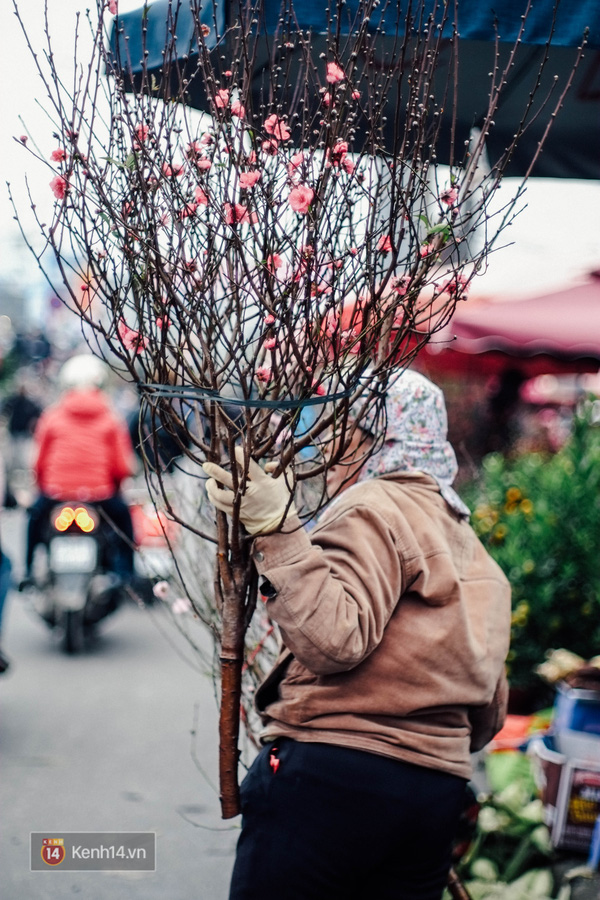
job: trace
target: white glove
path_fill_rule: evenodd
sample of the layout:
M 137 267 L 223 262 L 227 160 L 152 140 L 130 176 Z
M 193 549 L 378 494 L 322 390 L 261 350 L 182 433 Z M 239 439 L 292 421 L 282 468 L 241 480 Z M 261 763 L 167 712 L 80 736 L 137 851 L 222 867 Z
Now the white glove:
M 287 516 L 295 515 L 296 511 L 293 501 L 293 491 L 289 488 L 284 472 L 275 478 L 266 473 L 255 460 L 249 459 L 248 478 L 243 489 L 239 514 L 240 520 L 251 535 L 268 533 L 276 530 Z M 208 497 L 216 508 L 231 516 L 234 504 L 233 479 L 232 475 L 221 467 L 211 462 L 205 462 L 202 467 L 210 478 L 206 485 Z M 235 452 L 237 462 L 241 469 L 245 469 L 245 458 L 243 448 L 237 445 Z M 227 489 L 222 489 L 217 486 L 217 481 L 225 485 Z

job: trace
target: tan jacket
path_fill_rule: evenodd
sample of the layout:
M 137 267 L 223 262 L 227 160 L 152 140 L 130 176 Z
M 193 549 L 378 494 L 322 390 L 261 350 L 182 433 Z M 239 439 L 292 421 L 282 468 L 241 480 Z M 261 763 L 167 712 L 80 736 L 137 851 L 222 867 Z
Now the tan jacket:
M 470 777 L 470 751 L 481 748 L 503 725 L 507 691 L 504 667 L 510 636 L 510 587 L 504 575 L 479 542 L 469 524 L 455 516 L 428 475 L 404 473 L 354 485 L 332 504 L 309 536 L 295 519 L 280 533 L 255 538 L 253 552 L 257 567 L 277 592 L 268 602 L 268 612 L 280 627 L 285 646 L 277 664 L 257 693 L 257 704 L 265 724 L 263 740 L 279 736 L 351 747 Z

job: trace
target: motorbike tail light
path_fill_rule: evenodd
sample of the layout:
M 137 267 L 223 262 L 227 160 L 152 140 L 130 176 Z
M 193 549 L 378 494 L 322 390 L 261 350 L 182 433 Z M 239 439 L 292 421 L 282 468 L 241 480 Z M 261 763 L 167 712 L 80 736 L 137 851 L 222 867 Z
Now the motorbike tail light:
M 96 521 L 89 514 L 85 507 L 79 507 L 74 512 L 74 519 L 78 527 L 84 532 L 88 533 L 94 530 L 96 526 Z
M 55 528 L 59 531 L 66 531 L 75 519 L 75 511 L 70 507 L 64 507 L 55 518 L 54 523 Z

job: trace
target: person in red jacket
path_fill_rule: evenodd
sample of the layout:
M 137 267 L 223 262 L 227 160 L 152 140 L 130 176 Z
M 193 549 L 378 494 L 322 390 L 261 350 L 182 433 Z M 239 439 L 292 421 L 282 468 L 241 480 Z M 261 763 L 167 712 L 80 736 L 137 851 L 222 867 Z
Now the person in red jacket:
M 112 556 L 112 569 L 126 579 L 133 573 L 133 529 L 129 509 L 119 493 L 121 482 L 135 472 L 134 453 L 126 424 L 115 414 L 102 390 L 106 380 L 107 368 L 101 361 L 90 355 L 81 354 L 67 360 L 58 377 L 63 393 L 59 400 L 42 413 L 34 432 L 35 458 L 34 471 L 40 495 L 30 510 L 26 560 L 26 580 L 30 579 L 35 547 L 42 541 L 44 522 L 57 501 L 71 501 L 92 502 L 99 506 L 116 528 Z

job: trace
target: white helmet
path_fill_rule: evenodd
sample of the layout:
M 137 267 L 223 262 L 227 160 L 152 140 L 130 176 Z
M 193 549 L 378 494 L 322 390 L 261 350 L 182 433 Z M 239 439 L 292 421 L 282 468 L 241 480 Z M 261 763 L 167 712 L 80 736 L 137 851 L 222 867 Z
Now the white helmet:
M 80 354 L 69 359 L 62 367 L 59 374 L 59 383 L 62 390 L 98 388 L 102 388 L 106 385 L 108 374 L 108 368 L 106 364 L 96 357 L 90 354 Z

